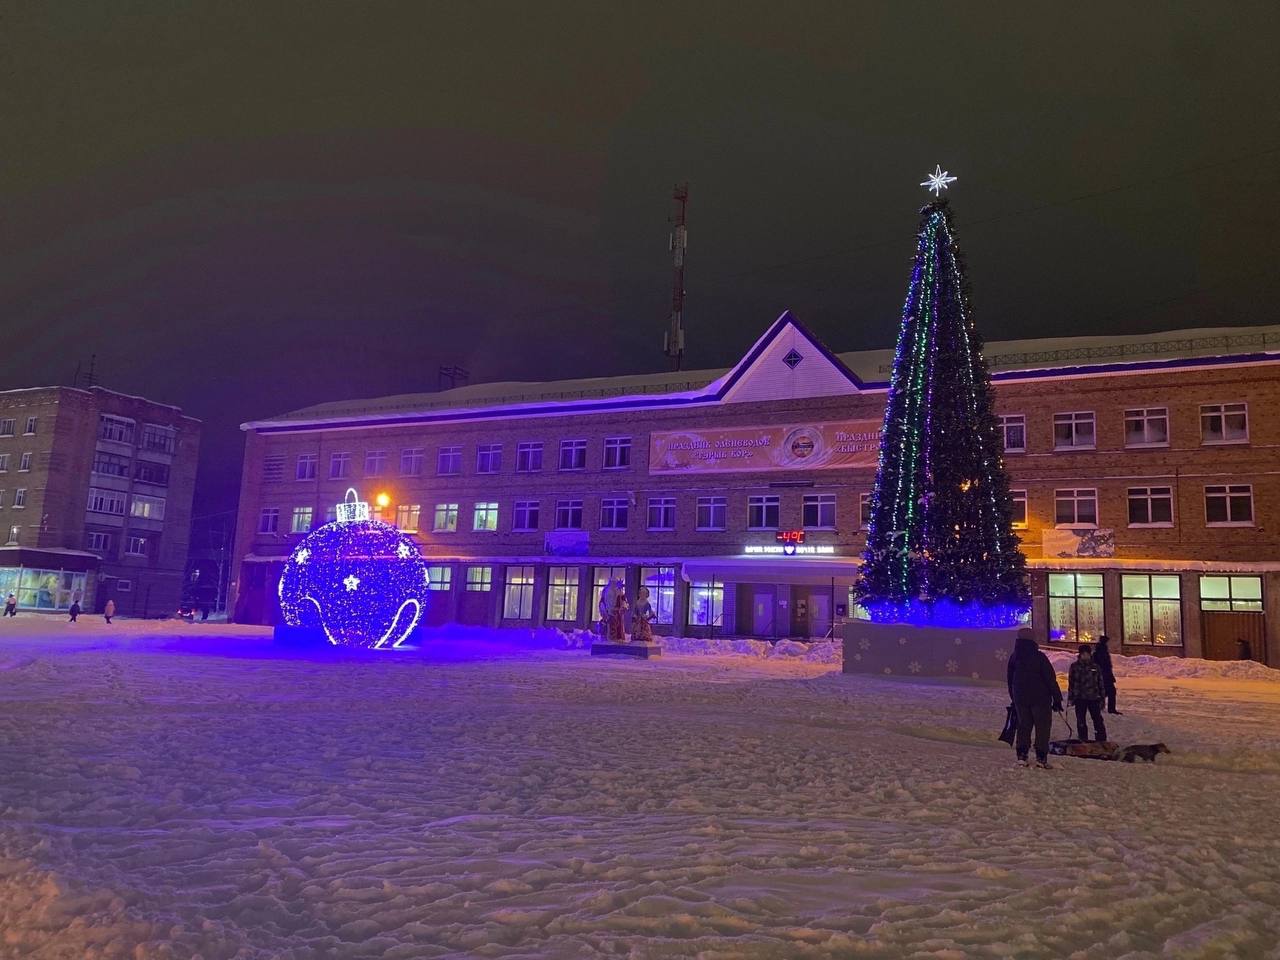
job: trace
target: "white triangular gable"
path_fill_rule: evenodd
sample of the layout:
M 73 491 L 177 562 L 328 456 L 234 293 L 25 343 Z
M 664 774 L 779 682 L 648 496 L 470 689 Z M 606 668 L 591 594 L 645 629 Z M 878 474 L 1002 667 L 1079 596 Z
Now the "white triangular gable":
M 847 373 L 785 313 L 747 354 L 743 362 L 749 364 L 736 375 L 722 402 L 753 402 L 786 399 L 852 395 L 858 392 Z

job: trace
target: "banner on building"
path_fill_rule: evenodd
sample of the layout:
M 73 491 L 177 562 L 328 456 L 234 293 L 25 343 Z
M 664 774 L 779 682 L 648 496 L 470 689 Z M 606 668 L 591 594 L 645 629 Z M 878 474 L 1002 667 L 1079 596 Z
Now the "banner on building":
M 857 420 L 810 424 L 700 429 L 651 433 L 649 471 L 653 474 L 672 474 L 718 472 L 761 472 L 804 469 L 873 468 L 877 465 L 882 423 L 878 420 Z

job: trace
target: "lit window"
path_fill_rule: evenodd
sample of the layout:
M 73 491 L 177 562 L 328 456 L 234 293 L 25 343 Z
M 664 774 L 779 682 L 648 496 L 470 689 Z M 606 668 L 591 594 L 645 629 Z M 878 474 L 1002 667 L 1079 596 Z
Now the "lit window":
M 414 533 L 418 531 L 420 516 L 420 504 L 399 504 L 396 509 L 396 526 L 404 532 Z
M 629 512 L 627 499 L 621 498 L 605 498 L 601 500 L 600 529 L 605 530 L 625 530 L 628 525 Z
M 1200 409 L 1202 444 L 1243 443 L 1249 439 L 1248 428 L 1247 403 L 1229 403 L 1225 404 L 1201 405 Z
M 1125 410 L 1125 447 L 1168 446 L 1169 438 L 1167 408 L 1140 408 Z
M 1010 490 L 1010 499 L 1012 526 L 1016 528 L 1025 528 L 1027 524 L 1027 490 Z
M 473 523 L 473 531 L 496 531 L 498 527 L 498 514 L 499 506 L 497 502 L 476 502 L 474 506 Z
M 779 525 L 780 498 L 776 496 L 750 496 L 748 502 L 748 529 L 756 530 L 777 529 Z
M 652 497 L 648 499 L 647 520 L 647 528 L 652 531 L 667 531 L 675 529 L 675 516 L 676 502 L 674 497 Z
M 536 531 L 539 527 L 540 517 L 540 502 L 536 500 L 515 501 L 513 508 L 513 531 L 520 532 Z
M 468 566 L 466 573 L 466 590 L 470 592 L 490 592 L 492 588 L 492 566 Z
M 1074 643 L 1091 642 L 1104 633 L 1103 576 L 1099 573 L 1049 573 L 1048 578 L 1049 624 L 1048 639 L 1054 642 Z
M 697 530 L 702 531 L 722 531 L 726 529 L 727 498 L 719 496 L 708 496 L 697 498 Z
M 860 493 L 859 498 L 859 525 L 862 530 L 870 530 L 872 515 L 872 493 Z
M 676 567 L 672 566 L 660 566 L 658 567 L 642 567 L 640 573 L 640 583 L 650 591 L 649 600 L 655 614 L 653 624 L 669 625 L 674 623 Z
M 314 480 L 317 478 L 318 454 L 305 454 L 297 456 L 295 471 L 295 479 L 299 481 Z
M 559 468 L 562 471 L 581 470 L 585 469 L 587 440 L 563 440 L 560 445 Z
M 690 626 L 700 626 L 712 628 L 723 625 L 724 583 L 717 581 L 696 581 L 690 584 L 688 622 Z
M 477 446 L 477 461 L 476 472 L 482 474 L 488 474 L 497 473 L 501 470 L 502 450 L 502 444 L 483 444 Z
M 1205 575 L 1200 578 L 1201 610 L 1208 611 L 1259 612 L 1263 611 L 1262 600 L 1262 579 L 1256 576 L 1221 576 Z
M 1128 489 L 1128 526 L 1173 526 L 1173 503 L 1171 487 L 1140 487 Z
M 556 501 L 556 528 L 562 530 L 581 530 L 582 526 L 583 500 L 577 499 Z
M 264 534 L 272 534 L 277 533 L 278 529 L 280 512 L 279 508 L 263 508 L 260 513 L 258 532 Z
M 513 620 L 532 620 L 534 583 L 534 567 L 530 565 L 521 566 L 507 566 L 505 574 L 503 612 L 504 619 Z
M 377 477 L 383 475 L 386 470 L 388 458 L 387 451 L 383 450 L 366 451 L 364 463 L 364 473 L 366 477 Z
M 1088 527 L 1097 525 L 1097 489 L 1055 489 L 1055 525 L 1066 527 Z
M 422 475 L 425 455 L 425 448 L 402 448 L 400 459 L 400 475 L 405 476 L 418 476 Z
M 1054 414 L 1054 428 L 1055 450 L 1071 449 L 1095 449 L 1095 417 L 1093 412 L 1074 412 Z
M 349 476 L 350 470 L 351 455 L 349 452 L 331 453 L 329 475 L 329 479 L 341 479 Z
M 456 532 L 457 528 L 459 509 L 459 503 L 437 503 L 434 509 L 433 532 Z
M 307 533 L 311 528 L 313 516 L 313 508 L 310 506 L 299 506 L 293 508 L 292 514 L 291 533 Z
M 540 472 L 543 468 L 543 444 L 539 442 L 520 442 L 517 447 L 516 471 L 520 473 Z
M 604 469 L 622 469 L 630 466 L 631 460 L 631 450 L 632 442 L 630 437 L 617 437 L 613 438 L 606 438 L 604 442 Z
M 1181 645 L 1182 620 L 1179 576 L 1173 575 L 1121 574 L 1122 594 L 1123 644 Z
M 7 542 L 8 545 L 19 544 L 20 526 L 15 524 L 10 526 Z
M 133 517 L 159 521 L 164 519 L 166 502 L 165 498 L 150 497 L 135 494 L 132 499 L 129 514 Z
M 803 526 L 807 529 L 834 529 L 836 524 L 836 497 L 832 494 L 804 495 L 803 506 Z
M 578 615 L 579 568 L 566 566 L 553 566 L 548 569 L 547 619 L 551 621 L 577 621 Z
M 1001 432 L 1004 453 L 1026 452 L 1026 438 L 1025 415 L 1021 414 L 1009 414 L 998 417 Z
M 452 567 L 445 565 L 433 565 L 427 567 L 427 587 L 429 591 L 449 591 L 452 587 Z
M 1252 526 L 1254 520 L 1252 490 L 1252 486 L 1248 484 L 1232 484 L 1230 485 L 1206 485 L 1205 490 L 1205 502 L 1206 524 L 1210 526 Z

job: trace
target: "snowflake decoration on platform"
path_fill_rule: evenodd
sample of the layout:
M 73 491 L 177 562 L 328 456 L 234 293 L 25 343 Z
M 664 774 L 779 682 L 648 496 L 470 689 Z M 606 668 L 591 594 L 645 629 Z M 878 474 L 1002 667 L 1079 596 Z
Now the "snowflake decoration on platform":
M 859 645 L 860 649 L 864 650 L 868 650 L 870 648 L 871 644 L 869 639 L 864 638 L 859 641 Z
M 995 651 L 995 658 L 999 661 L 1004 662 L 1009 657 L 1009 652 L 1002 648 Z
M 953 660 L 947 660 L 945 667 L 948 673 L 957 673 L 959 665 L 957 661 Z
M 921 672 L 922 667 L 919 661 L 912 660 L 908 665 L 908 670 L 913 674 Z
M 958 178 L 954 176 L 949 176 L 947 171 L 942 170 L 941 166 L 936 164 L 934 173 L 926 175 L 927 179 L 918 185 L 928 188 L 936 196 L 940 195 L 941 190 L 947 189 L 950 183 L 955 182 Z

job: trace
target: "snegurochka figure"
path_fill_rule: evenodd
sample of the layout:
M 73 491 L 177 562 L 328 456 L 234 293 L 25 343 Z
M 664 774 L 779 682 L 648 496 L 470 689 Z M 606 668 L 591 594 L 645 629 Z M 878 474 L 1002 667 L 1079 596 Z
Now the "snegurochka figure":
M 637 599 L 632 611 L 633 640 L 639 642 L 653 642 L 651 623 L 655 615 L 653 608 L 648 598 L 650 593 L 646 587 L 640 586 L 637 592 Z

